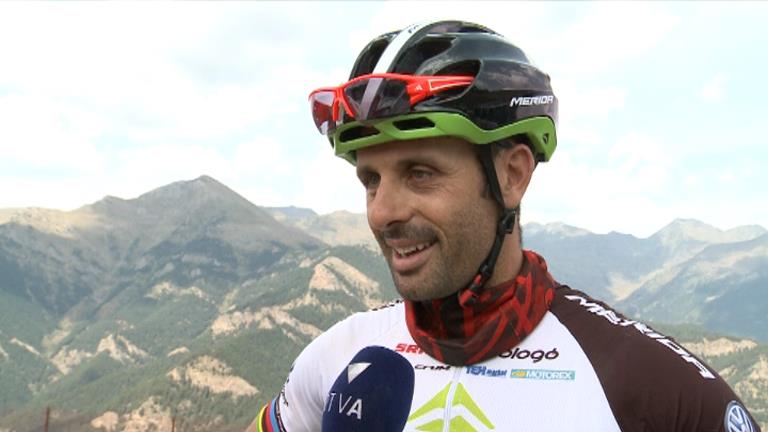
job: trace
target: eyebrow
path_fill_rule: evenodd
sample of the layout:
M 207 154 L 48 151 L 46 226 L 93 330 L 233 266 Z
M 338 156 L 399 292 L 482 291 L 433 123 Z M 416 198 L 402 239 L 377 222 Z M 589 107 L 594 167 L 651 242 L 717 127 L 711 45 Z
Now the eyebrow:
M 394 166 L 398 169 L 402 169 L 416 165 L 427 165 L 433 167 L 438 167 L 443 165 L 438 157 L 422 155 L 413 155 L 397 160 Z M 357 176 L 367 173 L 377 172 L 377 170 L 369 164 L 364 165 L 357 165 L 356 170 Z
M 357 165 L 356 168 L 356 175 L 359 179 L 363 176 L 362 175 L 370 173 L 375 172 L 369 165 Z

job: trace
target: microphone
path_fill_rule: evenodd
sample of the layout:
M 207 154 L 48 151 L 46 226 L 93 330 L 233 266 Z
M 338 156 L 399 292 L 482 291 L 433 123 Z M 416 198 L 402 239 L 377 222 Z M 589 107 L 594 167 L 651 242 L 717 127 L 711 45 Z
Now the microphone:
M 340 374 L 330 389 L 323 412 L 322 425 L 322 432 L 401 432 L 405 426 L 411 407 L 414 389 L 414 369 L 404 357 L 389 349 L 378 346 L 368 346 L 358 352 Z

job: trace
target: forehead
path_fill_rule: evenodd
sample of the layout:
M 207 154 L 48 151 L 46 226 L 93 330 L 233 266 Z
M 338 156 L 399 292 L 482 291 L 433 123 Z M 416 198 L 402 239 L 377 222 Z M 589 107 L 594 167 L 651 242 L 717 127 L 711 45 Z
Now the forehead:
M 475 159 L 475 153 L 473 145 L 462 139 L 453 137 L 434 137 L 411 140 L 393 141 L 357 150 L 356 155 L 358 170 L 381 164 L 394 163 L 405 161 L 422 159 L 426 158 L 438 162 L 469 162 Z

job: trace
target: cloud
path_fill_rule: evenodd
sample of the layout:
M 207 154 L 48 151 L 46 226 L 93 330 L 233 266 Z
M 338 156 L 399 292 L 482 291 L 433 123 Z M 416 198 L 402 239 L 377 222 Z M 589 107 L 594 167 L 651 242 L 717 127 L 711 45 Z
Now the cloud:
M 651 234 L 675 217 L 668 204 L 662 202 L 659 197 L 667 194 L 674 183 L 675 161 L 665 155 L 663 141 L 636 131 L 621 136 L 602 153 L 582 154 L 573 151 L 567 147 L 558 151 L 552 161 L 538 166 L 523 203 L 528 220 L 545 221 L 562 221 L 565 214 L 569 223 L 598 232 L 605 231 L 607 226 L 612 230 L 642 234 Z
M 313 130 L 305 98 L 312 88 L 343 83 L 359 50 L 373 37 L 423 19 L 458 18 L 483 24 L 509 37 L 551 75 L 560 103 L 559 147 L 552 161 L 537 168 L 524 215 L 547 221 L 559 220 L 597 230 L 618 229 L 639 233 L 659 228 L 678 215 L 721 220 L 768 221 L 754 185 L 766 184 L 764 154 L 759 140 L 760 108 L 737 98 L 758 90 L 743 90 L 733 62 L 712 77 L 699 73 L 710 59 L 739 54 L 733 50 L 756 36 L 736 18 L 747 15 L 757 23 L 762 15 L 741 4 L 734 8 L 662 3 L 408 2 L 369 2 L 78 3 L 0 3 L 0 40 L 13 42 L 0 44 L 0 173 L 0 206 L 29 205 L 72 208 L 110 194 L 129 198 L 170 182 L 210 174 L 260 205 L 301 205 L 325 212 L 341 209 L 364 211 L 366 203 L 351 166 L 333 155 L 324 139 Z M 739 130 L 721 128 L 691 97 L 706 101 L 728 101 L 739 107 L 721 115 L 739 117 Z M 692 45 L 715 24 L 729 26 L 732 21 L 737 31 L 725 29 L 716 39 L 728 50 L 726 56 L 717 44 Z M 661 69 L 685 43 L 693 48 L 672 75 Z M 655 90 L 675 88 L 663 105 L 651 100 Z M 344 25 L 338 25 L 338 6 L 344 7 Z M 754 162 L 752 172 L 735 155 Z M 690 79 L 682 85 L 669 81 L 670 77 Z M 735 19 L 721 21 L 722 12 Z
M 106 131 L 109 124 L 108 120 L 98 113 L 82 109 L 71 104 L 36 95 L 23 95 L 12 93 L 0 98 L 0 166 L 10 171 L 11 167 L 29 167 L 59 171 L 72 171 L 84 173 L 91 173 L 104 163 L 104 155 L 99 152 L 93 142 Z
M 706 102 L 721 102 L 725 97 L 725 84 L 728 82 L 726 74 L 718 73 L 709 79 L 699 90 L 698 95 L 700 99 Z
M 615 70 L 629 60 L 640 58 L 652 49 L 659 47 L 662 42 L 679 23 L 679 18 L 671 12 L 666 4 L 649 2 L 596 2 L 589 4 L 580 19 L 565 24 L 563 29 L 554 29 L 542 48 L 542 55 L 546 55 L 547 61 L 558 75 L 592 74 L 609 69 Z
M 320 214 L 329 213 L 336 210 L 345 209 L 355 212 L 365 212 L 365 195 L 364 190 L 356 177 L 355 168 L 346 161 L 334 156 L 331 151 L 318 153 L 317 158 L 306 165 L 302 172 L 301 187 L 294 198 L 296 202 L 316 210 Z
M 624 108 L 627 93 L 626 89 L 615 86 L 598 87 L 586 85 L 578 85 L 572 82 L 562 82 L 555 89 L 558 99 L 561 118 L 566 118 L 570 121 L 582 120 L 586 117 L 593 118 L 604 118 L 614 111 Z
M 94 183 L 101 181 L 100 177 L 85 175 L 74 178 L 64 178 L 51 181 L 46 178 L 31 178 L 27 175 L 9 176 L 3 175 L 0 179 L 0 187 L 2 191 L 2 202 L 0 202 L 0 208 L 7 207 L 41 207 L 68 210 L 78 208 L 87 203 L 94 202 L 109 194 L 108 188 L 94 187 Z

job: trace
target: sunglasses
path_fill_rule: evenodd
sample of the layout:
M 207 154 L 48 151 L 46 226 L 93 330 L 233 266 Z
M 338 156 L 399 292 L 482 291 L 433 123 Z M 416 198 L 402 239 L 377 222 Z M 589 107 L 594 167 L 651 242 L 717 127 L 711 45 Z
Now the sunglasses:
M 411 75 L 388 73 L 378 73 L 359 76 L 337 87 L 324 87 L 312 91 L 309 96 L 313 118 L 316 126 L 321 134 L 328 135 L 334 131 L 342 116 L 340 105 L 345 115 L 360 121 L 409 113 L 412 106 L 438 93 L 451 89 L 468 86 L 473 82 L 474 76 L 443 76 Z

